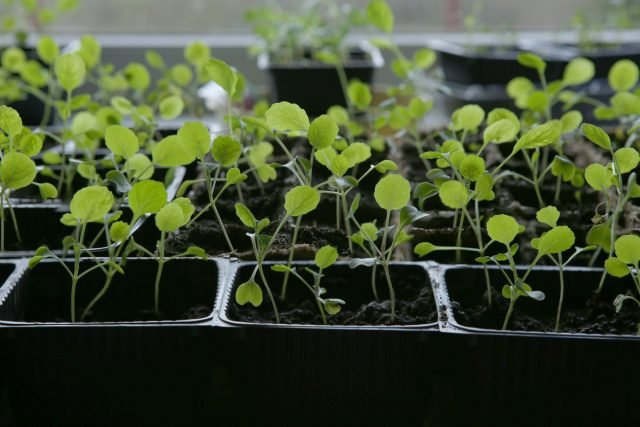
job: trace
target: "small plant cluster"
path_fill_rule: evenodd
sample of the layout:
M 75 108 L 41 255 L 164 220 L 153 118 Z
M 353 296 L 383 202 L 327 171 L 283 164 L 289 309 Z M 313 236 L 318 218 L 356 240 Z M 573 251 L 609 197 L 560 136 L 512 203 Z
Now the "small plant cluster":
M 370 42 L 395 56 L 390 65 L 400 82 L 383 94 L 383 102 L 374 101 L 374 89 L 359 80 L 343 81 L 347 105 L 332 107 L 319 117 L 311 117 L 296 104 L 258 102 L 250 112 L 241 105 L 246 83 L 240 71 L 212 56 L 207 46 L 194 42 L 185 49 L 185 63 L 168 68 L 158 53 L 147 52 L 145 65 L 134 62 L 121 71 L 102 63 L 99 43 L 85 35 L 77 52 L 62 54 L 52 38 L 42 37 L 37 46 L 39 61 L 29 60 L 19 47 L 3 51 L 0 73 L 4 100 L 13 101 L 26 93 L 39 97 L 61 120 L 59 133 L 24 128 L 17 112 L 8 106 L 0 107 L 0 205 L 2 231 L 9 220 L 19 236 L 20 219 L 13 210 L 14 193 L 30 185 L 38 188 L 42 198 L 61 200 L 67 208 L 59 221 L 70 230 L 58 249 L 40 246 L 30 263 L 32 269 L 45 258 L 58 262 L 70 278 L 70 321 L 86 320 L 110 288 L 115 276 L 127 273 L 127 261 L 138 254 L 157 261 L 153 310 L 162 318 L 161 285 L 164 265 L 180 257 L 229 254 L 254 260 L 252 275 L 235 289 L 236 304 L 260 307 L 267 298 L 276 323 L 281 320 L 279 306 L 290 297 L 289 286 L 306 288 L 325 325 L 350 302 L 337 291 L 326 291 L 334 266 L 342 257 L 352 269 L 370 269 L 372 300 L 388 300 L 389 322 L 398 320 L 398 300 L 392 273 L 394 260 L 425 259 L 449 253 L 460 263 L 467 254 L 485 270 L 487 305 L 493 304 L 489 267 L 494 264 L 502 276 L 501 294 L 508 302 L 502 329 L 507 329 L 519 298 L 545 299 L 530 277 L 536 266 L 545 264 L 557 267 L 559 283 L 555 330 L 561 330 L 566 268 L 573 264 L 604 266 L 597 293 L 603 289 L 609 276 L 631 276 L 638 293 L 621 295 L 611 304 L 619 310 L 627 300 L 640 305 L 640 282 L 638 278 L 640 239 L 631 219 L 640 193 L 635 174 L 640 160 L 637 138 L 640 127 L 640 95 L 635 91 L 640 73 L 636 64 L 621 60 L 610 69 L 609 82 L 616 94 L 606 103 L 587 98 L 580 89 L 594 77 L 594 64 L 581 57 L 569 62 L 560 81 L 545 81 L 546 62 L 532 53 L 520 54 L 519 63 L 538 72 L 539 82 L 516 76 L 506 88 L 518 109 L 495 108 L 489 112 L 477 105 L 466 105 L 453 112 L 447 129 L 426 133 L 420 127 L 434 105 L 417 90 L 414 77 L 434 65 L 435 53 L 425 48 L 409 58 L 386 36 L 373 38 Z M 318 15 L 294 15 L 284 11 L 250 12 L 250 17 L 267 43 L 266 50 L 293 57 L 307 54 L 300 47 L 311 49 L 315 58 L 340 68 L 345 51 L 344 35 L 355 23 L 370 25 L 387 34 L 393 32 L 393 12 L 383 0 L 371 0 L 363 11 L 345 11 L 337 5 Z M 158 134 L 159 121 L 197 110 L 190 95 L 199 83 L 214 82 L 228 94 L 224 129 L 213 133 L 203 122 L 185 121 L 172 136 Z M 104 286 L 87 306 L 76 309 L 77 288 L 92 271 L 104 274 Z M 194 246 L 188 237 L 212 223 L 225 250 L 208 251 L 206 241 Z M 618 121 L 618 131 L 613 134 L 583 120 L 579 107 L 592 106 L 597 118 Z M 433 242 L 418 233 L 434 219 L 448 222 L 445 242 Z M 153 246 L 139 242 L 134 231 L 145 221 L 153 221 L 158 232 Z M 337 238 L 329 242 L 308 241 L 307 230 L 327 226 Z M 182 166 L 199 171 L 172 190 L 168 183 Z M 98 85 L 94 94 L 78 93 L 87 80 Z M 326 32 L 333 15 L 340 17 L 340 31 Z M 161 71 L 162 78 L 152 82 L 148 67 Z M 505 207 L 499 202 L 507 193 L 514 204 Z M 311 258 L 314 263 L 302 268 L 297 260 Z M 266 274 L 267 265 L 280 275 Z M 592 221 L 581 221 L 585 211 Z

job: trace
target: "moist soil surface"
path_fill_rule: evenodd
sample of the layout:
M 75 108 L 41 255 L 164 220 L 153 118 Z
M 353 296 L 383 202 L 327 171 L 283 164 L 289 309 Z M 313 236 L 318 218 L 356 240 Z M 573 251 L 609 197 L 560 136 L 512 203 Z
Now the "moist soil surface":
M 345 298 L 346 303 L 338 314 L 327 317 L 327 324 L 332 325 L 348 325 L 365 326 L 388 325 L 416 325 L 437 322 L 437 312 L 431 288 L 425 281 L 424 270 L 405 270 L 394 273 L 392 269 L 392 279 L 397 298 L 396 307 L 396 317 L 393 321 L 390 314 L 391 306 L 389 299 L 374 301 L 372 294 L 370 302 L 354 303 Z M 283 302 L 277 300 L 281 324 L 307 324 L 322 325 L 322 318 L 311 293 L 307 292 L 301 295 L 292 295 Z M 268 323 L 276 322 L 271 305 L 265 293 L 263 304 L 257 308 L 248 305 L 240 306 L 233 301 L 230 304 L 229 311 L 231 319 L 247 322 Z M 347 277 L 327 275 L 321 285 L 334 289 L 347 288 L 355 284 Z M 370 273 L 362 271 L 361 280 L 367 282 L 366 286 L 360 286 L 367 295 L 371 295 Z M 379 296 L 387 286 L 383 275 L 379 274 L 377 280 Z M 291 276 L 289 287 L 304 286 Z M 342 298 L 338 292 L 328 291 L 327 296 L 331 298 Z
M 199 304 L 191 307 L 186 310 L 179 316 L 168 316 L 162 313 L 158 317 L 152 308 L 142 308 L 137 310 L 133 310 L 128 307 L 116 306 L 112 306 L 106 309 L 98 303 L 95 307 L 95 310 L 89 313 L 83 321 L 87 323 L 110 322 L 130 322 L 191 320 L 204 318 L 210 315 L 213 309 L 212 305 Z M 53 304 L 48 307 L 44 307 L 36 312 L 32 310 L 24 320 L 30 322 L 45 322 L 62 323 L 70 321 L 68 310 L 63 311 L 61 306 L 64 304 Z M 82 307 L 76 314 L 78 322 L 85 307 Z
M 593 297 L 586 301 L 572 303 L 568 301 L 563 308 L 558 332 L 595 334 L 636 335 L 640 321 L 640 310 L 628 301 L 617 314 L 611 301 Z M 452 301 L 452 307 L 457 323 L 464 326 L 488 329 L 501 329 L 508 307 L 508 301 L 494 289 L 492 308 L 488 307 L 486 303 L 464 307 L 458 301 Z M 544 315 L 531 316 L 522 310 L 518 310 L 518 302 L 516 304 L 507 329 L 513 331 L 546 332 L 554 332 L 555 324 L 555 312 Z
M 230 250 L 220 227 L 216 221 L 202 220 L 195 223 L 190 227 L 171 236 L 166 243 L 166 251 L 171 254 L 177 254 L 185 251 L 189 246 L 196 245 L 201 247 L 211 256 L 230 254 Z M 346 234 L 341 230 L 325 226 L 310 226 L 302 225 L 299 230 L 296 247 L 296 259 L 309 259 L 313 257 L 316 250 L 326 245 L 332 245 L 342 254 L 346 254 L 348 250 L 348 240 Z M 224 227 L 236 251 L 236 256 L 242 259 L 254 259 L 250 238 L 246 234 L 251 231 L 245 226 L 234 222 L 227 222 Z M 293 227 L 288 226 L 283 228 L 274 243 L 267 259 L 283 259 L 288 258 L 293 234 Z M 273 232 L 277 224 L 273 223 L 263 232 L 267 235 Z

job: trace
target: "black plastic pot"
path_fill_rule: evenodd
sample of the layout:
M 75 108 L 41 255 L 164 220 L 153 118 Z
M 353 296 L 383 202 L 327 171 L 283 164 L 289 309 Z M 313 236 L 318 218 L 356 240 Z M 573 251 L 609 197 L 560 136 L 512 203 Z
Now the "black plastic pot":
M 271 63 L 268 55 L 263 55 L 258 60 L 258 67 L 269 72 L 272 97 L 274 102 L 286 101 L 297 104 L 312 116 L 324 114 L 329 107 L 336 105 L 347 105 L 338 73 L 334 66 L 313 60 L 306 60 L 285 64 Z M 384 61 L 379 50 L 368 46 L 366 52 L 358 51 L 358 55 L 348 60 L 344 65 L 345 73 L 348 81 L 356 79 L 368 84 L 373 83 L 374 70 L 384 66 Z
M 604 425 L 635 426 L 640 425 L 640 415 L 635 409 L 635 391 L 640 375 L 635 366 L 640 355 L 640 339 L 632 335 L 621 336 L 600 334 L 504 331 L 466 323 L 460 319 L 460 313 L 470 310 L 471 306 L 486 303 L 484 277 L 480 267 L 462 266 L 440 266 L 431 270 L 440 309 L 440 328 L 444 333 L 442 350 L 446 349 L 444 374 L 438 381 L 433 425 L 454 426 L 483 425 L 518 426 L 600 426 Z M 533 287 L 546 293 L 544 303 L 522 298 L 516 304 L 516 311 L 531 313 L 542 318 L 555 315 L 559 289 L 557 268 L 541 267 L 535 269 L 528 281 Z M 568 268 L 566 274 L 565 310 L 584 303 L 591 297 L 602 273 L 602 269 Z M 619 293 L 632 289 L 631 282 L 608 278 L 601 297 L 610 302 Z M 493 286 L 499 290 L 503 283 L 499 272 L 492 268 Z
M 335 326 L 263 323 L 243 321 L 238 318 L 233 308 L 235 289 L 250 276 L 254 263 L 231 262 L 220 313 L 221 325 L 228 327 L 232 334 L 234 353 L 231 375 L 235 379 L 231 395 L 240 396 L 247 410 L 235 412 L 238 425 L 325 425 L 330 422 L 346 425 L 423 425 L 432 395 L 432 378 L 440 368 L 435 364 L 437 329 L 435 324 L 404 326 Z M 335 274 L 348 278 L 349 289 L 338 289 L 330 283 L 325 286 L 330 297 L 344 298 L 349 304 L 360 304 L 371 299 L 370 268 L 350 269 L 346 263 L 338 263 L 325 272 L 325 276 Z M 424 277 L 424 281 L 416 286 L 430 286 L 428 275 L 422 264 L 416 263 L 394 264 L 394 272 L 402 274 L 410 269 Z M 309 299 L 308 290 L 292 279 L 288 289 L 288 297 Z M 271 272 L 267 266 L 265 270 L 276 292 L 280 288 L 273 285 L 283 275 Z M 295 264 L 300 270 L 313 263 L 299 262 Z M 264 306 L 270 307 L 265 291 Z
M 33 270 L 24 270 L 18 279 L 8 282 L 0 290 L 0 334 L 9 352 L 3 375 L 8 377 L 11 410 L 18 426 L 75 426 L 154 425 L 165 426 L 188 425 L 214 425 L 219 406 L 216 388 L 223 375 L 220 370 L 219 356 L 224 345 L 220 329 L 211 329 L 217 305 L 219 276 L 224 273 L 225 265 L 223 261 L 183 259 L 166 263 L 161 289 L 161 307 L 169 321 L 136 321 L 128 317 L 153 307 L 153 290 L 156 262 L 150 259 L 129 259 L 125 276 L 117 276 L 104 298 L 95 307 L 94 317 L 106 322 L 68 324 L 69 280 L 61 266 L 45 260 Z M 100 288 L 104 279 L 102 273 L 95 272 L 82 280 L 78 288 L 78 307 L 83 308 Z
M 476 45 L 472 48 L 460 44 L 447 42 L 440 40 L 434 40 L 429 45 L 438 52 L 440 62 L 446 81 L 453 83 L 467 85 L 505 85 L 516 76 L 522 76 L 537 81 L 538 77 L 536 71 L 518 64 L 517 57 L 521 53 L 534 47 L 530 45 L 525 47 L 518 44 L 505 45 L 499 44 Z M 549 81 L 560 79 L 566 62 L 561 56 L 549 55 L 542 55 L 547 63 L 546 76 Z

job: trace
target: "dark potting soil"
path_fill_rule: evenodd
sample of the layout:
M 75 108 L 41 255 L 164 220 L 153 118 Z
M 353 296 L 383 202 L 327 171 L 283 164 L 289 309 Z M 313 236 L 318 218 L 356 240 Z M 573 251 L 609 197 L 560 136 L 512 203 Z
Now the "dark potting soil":
M 222 255 L 231 253 L 220 226 L 216 221 L 208 220 L 202 220 L 195 223 L 190 227 L 173 234 L 168 239 L 166 243 L 166 249 L 169 254 L 177 254 L 183 252 L 190 246 L 196 245 L 202 247 L 210 256 Z M 312 226 L 302 225 L 299 230 L 296 246 L 296 259 L 311 259 L 315 254 L 316 250 L 326 245 L 331 245 L 337 248 L 340 254 L 345 254 L 348 250 L 348 240 L 346 234 L 341 230 L 325 226 Z M 236 251 L 235 255 L 242 259 L 254 259 L 251 242 L 247 234 L 250 230 L 245 226 L 237 222 L 225 222 L 225 229 Z M 293 234 L 292 226 L 287 226 L 282 230 L 274 243 L 270 253 L 267 259 L 283 259 L 288 258 Z M 277 224 L 273 222 L 264 233 L 268 234 L 275 231 Z
M 183 314 L 178 317 L 172 316 L 166 316 L 161 312 L 159 317 L 153 310 L 145 309 L 141 309 L 137 311 L 133 311 L 125 309 L 112 309 L 107 313 L 95 312 L 89 312 L 84 322 L 127 322 L 168 321 L 201 319 L 207 317 L 212 312 L 212 306 L 202 305 L 194 305 L 186 310 Z M 54 318 L 53 322 L 69 322 L 68 314 L 62 314 L 58 317 Z M 80 316 L 83 312 L 81 311 L 76 315 Z
M 321 286 L 328 289 L 327 297 L 344 299 L 346 303 L 338 314 L 327 317 L 327 324 L 332 325 L 356 325 L 363 326 L 386 325 L 414 325 L 431 323 L 437 321 L 437 312 L 431 287 L 422 269 L 406 269 L 391 271 L 391 276 L 397 298 L 395 318 L 392 322 L 390 311 L 391 305 L 386 293 L 387 285 L 381 270 L 377 276 L 377 288 L 381 301 L 374 301 L 371 289 L 371 273 L 361 268 L 344 274 L 330 274 L 331 269 L 326 271 Z M 322 318 L 312 295 L 293 275 L 289 280 L 287 299 L 283 302 L 276 300 L 280 315 L 281 324 L 309 324 L 322 325 Z M 271 323 L 275 321 L 271 305 L 265 294 L 264 302 L 258 309 L 250 305 L 240 306 L 232 300 L 229 308 L 230 318 L 246 322 Z M 272 275 L 269 279 L 275 295 L 279 294 L 282 279 Z
M 602 296 L 598 297 L 594 294 L 585 300 L 565 300 L 561 314 L 560 325 L 558 332 L 574 333 L 627 335 L 637 335 L 640 322 L 640 311 L 633 303 L 626 303 L 620 312 L 616 313 L 611 298 Z M 501 329 L 508 309 L 509 302 L 493 287 L 492 300 L 492 306 L 488 307 L 486 300 L 486 292 L 482 303 L 466 306 L 454 300 L 451 303 L 457 323 L 461 325 L 486 329 Z M 535 315 L 530 314 L 527 310 L 522 308 L 522 298 L 515 305 L 507 330 L 516 331 L 545 332 L 554 332 L 556 310 L 536 310 Z M 532 300 L 531 304 L 541 304 Z

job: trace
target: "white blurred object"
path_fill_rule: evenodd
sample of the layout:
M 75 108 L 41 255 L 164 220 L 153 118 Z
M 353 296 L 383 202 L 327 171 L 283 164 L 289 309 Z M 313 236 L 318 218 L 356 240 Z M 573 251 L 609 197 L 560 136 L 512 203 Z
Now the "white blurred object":
M 225 109 L 227 105 L 227 100 L 228 96 L 226 92 L 221 86 L 214 82 L 210 82 L 199 88 L 197 92 L 197 96 L 204 101 L 206 109 L 210 111 L 216 111 Z

